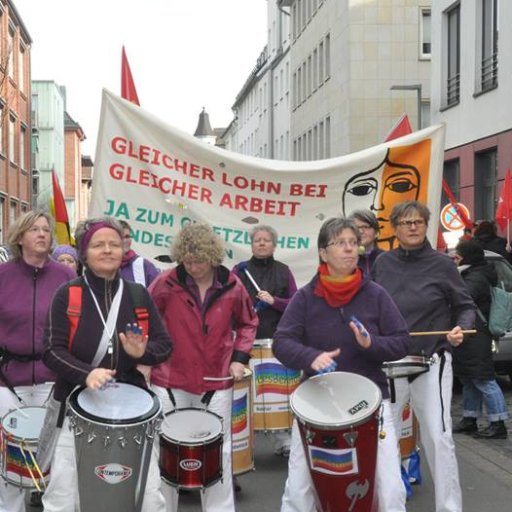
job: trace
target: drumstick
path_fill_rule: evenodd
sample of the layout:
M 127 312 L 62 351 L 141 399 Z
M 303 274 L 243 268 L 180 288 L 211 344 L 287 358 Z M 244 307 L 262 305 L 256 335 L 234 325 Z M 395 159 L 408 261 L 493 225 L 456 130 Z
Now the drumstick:
M 226 377 L 203 377 L 203 380 L 208 381 L 225 381 L 232 380 L 233 378 L 233 376 L 230 376 Z
M 261 289 L 256 282 L 252 276 L 247 268 L 247 262 L 241 262 L 239 265 L 239 269 L 244 271 L 251 282 L 258 293 L 261 292 Z
M 411 336 L 419 336 L 438 335 L 445 335 L 451 333 L 451 331 L 419 331 L 417 332 L 409 332 L 410 337 Z M 467 330 L 462 330 L 461 333 L 464 334 L 476 334 L 478 330 L 474 329 L 469 329 Z
M 19 408 L 15 403 L 14 406 L 19 413 L 24 417 L 27 419 L 30 419 L 29 415 L 28 415 L 24 412 L 23 412 L 21 408 Z

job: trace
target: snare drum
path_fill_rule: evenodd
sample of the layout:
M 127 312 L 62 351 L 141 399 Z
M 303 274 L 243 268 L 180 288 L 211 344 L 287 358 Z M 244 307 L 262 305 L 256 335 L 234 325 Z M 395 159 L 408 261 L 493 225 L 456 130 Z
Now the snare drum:
M 107 384 L 103 390 L 92 390 L 88 388 L 79 388 L 72 392 L 68 402 L 71 426 L 74 433 L 80 503 L 82 512 L 108 512 L 129 510 L 140 511 L 144 494 L 153 441 L 161 416 L 161 402 L 153 392 L 128 384 L 115 382 Z
M 432 359 L 425 356 L 409 355 L 399 360 L 388 362 L 384 362 L 382 365 L 382 370 L 389 379 L 407 377 L 420 374 L 429 371 Z
M 22 408 L 11 411 L 4 416 L 1 421 L 0 438 L 0 465 L 1 475 L 5 481 L 15 486 L 26 489 L 45 489 L 49 476 L 49 471 L 41 473 L 35 459 L 38 446 L 40 432 L 44 422 L 46 411 L 44 407 L 22 407 Z
M 252 408 L 252 373 L 249 369 L 245 368 L 243 381 L 235 381 L 233 393 L 232 414 L 231 433 L 232 431 L 232 457 L 233 475 L 239 475 L 245 473 L 254 469 L 254 438 Z
M 253 402 L 254 430 L 261 431 L 282 430 L 291 428 L 293 418 L 289 403 L 289 397 L 300 383 L 301 375 L 299 371 L 289 369 L 284 366 L 272 355 L 272 339 L 255 340 L 251 353 L 250 367 L 253 373 Z
M 203 489 L 216 483 L 222 476 L 222 455 L 223 437 L 222 420 L 220 416 L 206 410 L 193 408 L 186 408 L 176 410 L 166 414 L 161 425 L 160 438 L 160 469 L 162 478 L 171 485 L 190 489 Z
M 305 452 L 316 493 L 317 507 L 321 512 L 348 510 L 356 512 L 368 512 L 377 507 L 374 498 L 375 471 L 377 458 L 378 429 L 379 409 L 381 401 L 380 388 L 370 380 L 360 375 L 344 372 L 335 372 L 327 374 L 314 376 L 303 382 L 291 396 L 290 405 L 297 418 Z

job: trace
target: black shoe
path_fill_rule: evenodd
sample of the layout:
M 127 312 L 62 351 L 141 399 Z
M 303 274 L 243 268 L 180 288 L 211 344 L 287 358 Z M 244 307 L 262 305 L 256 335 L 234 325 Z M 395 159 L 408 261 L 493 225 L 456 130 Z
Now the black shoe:
M 473 436 L 477 438 L 494 439 L 507 439 L 508 435 L 507 429 L 503 421 L 497 421 L 495 422 L 491 422 L 487 428 L 481 431 L 477 431 Z
M 237 493 L 241 492 L 242 489 L 236 477 L 233 477 L 233 486 L 235 493 Z
M 452 432 L 455 433 L 468 433 L 477 432 L 477 419 L 472 417 L 463 417 L 461 421 L 457 425 L 453 427 Z

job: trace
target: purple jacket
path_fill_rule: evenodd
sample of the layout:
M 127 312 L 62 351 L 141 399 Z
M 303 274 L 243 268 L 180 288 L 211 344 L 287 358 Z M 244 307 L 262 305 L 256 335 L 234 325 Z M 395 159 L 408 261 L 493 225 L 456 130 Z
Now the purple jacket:
M 140 256 L 133 251 L 129 251 L 124 258 L 121 266 L 120 275 L 123 279 L 131 281 L 135 281 L 133 269 L 133 262 Z M 143 259 L 143 265 L 145 280 L 145 285 L 147 289 L 153 280 L 159 275 L 159 271 L 157 267 L 150 261 L 144 258 Z
M 12 386 L 32 385 L 55 380 L 55 376 L 43 363 L 40 359 L 43 349 L 43 339 L 44 327 L 48 310 L 55 292 L 60 285 L 77 276 L 69 267 L 49 259 L 42 268 L 30 266 L 23 260 L 4 263 L 0 266 L 0 347 L 18 355 L 26 356 L 39 357 L 38 361 L 23 362 L 12 360 L 2 366 L 2 372 Z M 6 386 L 5 382 L 0 379 L 0 386 Z
M 407 355 L 410 339 L 406 323 L 396 306 L 386 291 L 379 285 L 365 278 L 360 289 L 351 302 L 340 308 L 334 308 L 327 304 L 324 299 L 315 295 L 314 290 L 318 279 L 316 275 L 313 280 L 296 293 L 285 311 L 274 336 L 273 350 L 275 355 L 286 367 L 303 371 L 307 377 L 315 373 L 311 368 L 312 363 L 322 352 L 342 349 L 336 361 L 338 371 L 352 372 L 369 378 L 380 387 L 383 397 L 388 399 L 389 395 L 387 379 L 381 369 L 382 362 L 401 359 Z M 371 336 L 371 346 L 366 350 L 358 344 L 349 324 L 351 316 L 355 316 L 364 326 Z

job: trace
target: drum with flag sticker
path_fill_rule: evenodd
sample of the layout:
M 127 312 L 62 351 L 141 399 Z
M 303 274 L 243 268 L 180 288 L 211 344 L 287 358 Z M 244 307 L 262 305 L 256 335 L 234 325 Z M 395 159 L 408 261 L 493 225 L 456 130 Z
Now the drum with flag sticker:
M 382 399 L 379 387 L 370 380 L 360 375 L 344 372 L 334 372 L 312 377 L 301 384 L 292 395 L 290 402 L 292 410 L 297 418 L 305 452 L 316 493 L 317 507 L 322 512 L 338 510 L 353 512 L 368 512 L 376 510 L 377 504 L 374 498 L 378 435 L 379 410 Z

